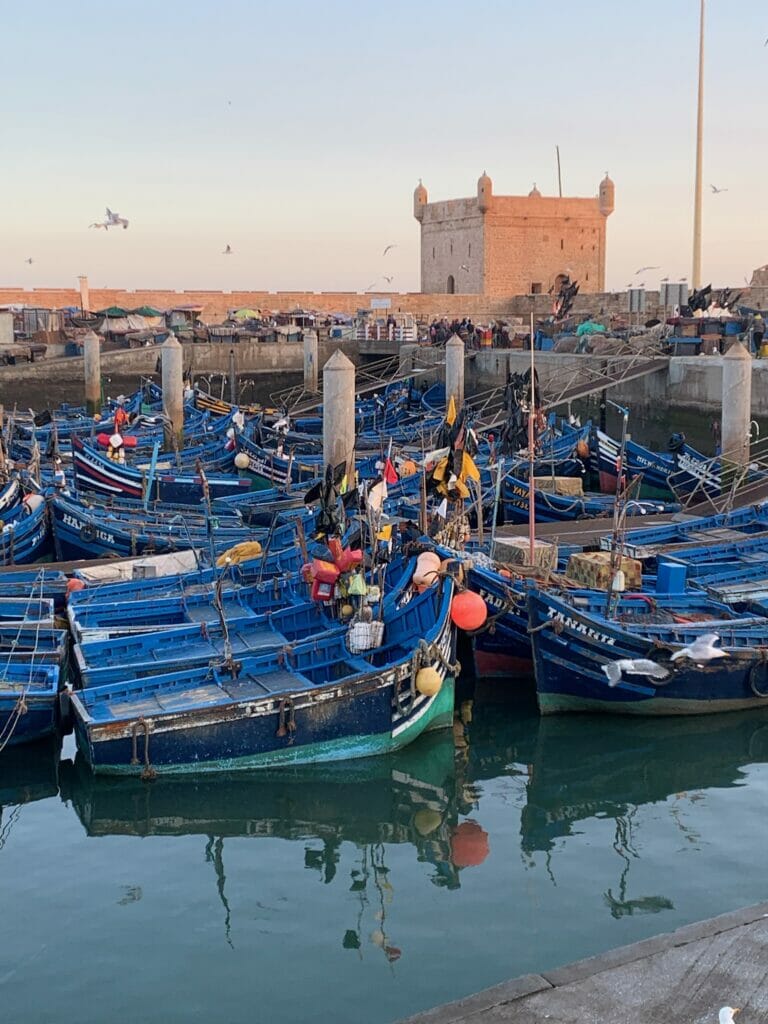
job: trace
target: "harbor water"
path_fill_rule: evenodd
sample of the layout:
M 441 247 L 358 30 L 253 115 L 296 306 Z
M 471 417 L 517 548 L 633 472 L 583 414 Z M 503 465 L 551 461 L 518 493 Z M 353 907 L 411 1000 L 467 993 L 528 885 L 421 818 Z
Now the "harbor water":
M 427 735 L 396 756 L 295 772 L 155 780 L 94 778 L 75 757 L 71 736 L 59 749 L 45 745 L 5 752 L 0 759 L 0 878 L 0 996 L 5 1020 L 44 1024 L 73 1014 L 81 1024 L 133 1018 L 152 1024 L 174 1021 L 381 1024 L 524 973 L 538 971 L 767 898 L 768 712 L 646 721 L 570 716 L 540 719 L 529 702 L 508 699 L 512 682 L 478 694 L 454 729 Z

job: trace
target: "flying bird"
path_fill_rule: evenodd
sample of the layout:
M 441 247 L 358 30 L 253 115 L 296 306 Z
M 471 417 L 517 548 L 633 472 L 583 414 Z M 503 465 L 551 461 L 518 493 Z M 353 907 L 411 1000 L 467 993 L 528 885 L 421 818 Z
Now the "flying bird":
M 639 269 L 635 272 L 635 276 L 639 276 L 641 274 L 652 270 L 661 269 L 660 266 L 644 266 Z
M 654 679 L 665 680 L 669 675 L 669 671 L 659 664 L 649 659 L 621 659 L 603 664 L 602 669 L 608 679 L 609 686 L 614 687 L 621 681 L 622 673 L 649 676 Z
M 386 256 L 389 251 L 394 248 L 397 247 L 397 243 L 393 243 L 386 246 L 383 251 L 383 256 Z
M 687 658 L 697 664 L 702 664 L 715 659 L 728 657 L 728 653 L 714 645 L 721 639 L 717 633 L 707 633 L 699 636 L 691 643 L 672 654 L 670 661 L 675 661 L 681 658 Z
M 232 255 L 233 251 L 230 244 L 227 244 L 222 254 L 225 255 Z
M 369 285 L 365 290 L 367 292 L 372 290 L 375 286 L 377 282 L 375 281 Z
M 24 259 L 24 262 L 30 265 L 34 262 L 33 258 L 31 257 Z
M 726 188 L 719 188 L 712 184 L 710 186 L 713 194 L 718 194 L 722 192 L 726 192 L 729 190 Z
M 464 271 L 469 272 L 470 268 L 467 264 L 462 264 L 459 269 Z
M 391 276 L 383 275 L 383 279 L 390 285 L 393 280 L 393 276 Z
M 130 222 L 125 218 L 121 217 L 118 213 L 112 211 L 106 207 L 106 216 L 104 222 L 95 222 L 88 226 L 94 228 L 102 228 L 107 230 L 111 227 L 120 226 L 127 230 Z
M 734 1024 L 734 1016 L 741 1012 L 740 1008 L 733 1008 L 729 1006 L 726 1006 L 720 1009 L 718 1019 L 720 1024 Z

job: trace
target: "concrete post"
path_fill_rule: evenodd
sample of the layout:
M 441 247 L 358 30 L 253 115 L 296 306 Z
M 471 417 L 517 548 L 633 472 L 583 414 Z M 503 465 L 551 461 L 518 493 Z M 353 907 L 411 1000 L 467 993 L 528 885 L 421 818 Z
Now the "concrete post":
M 81 310 L 84 314 L 90 310 L 89 287 L 88 277 L 82 274 L 78 279 L 79 283 Z
M 464 343 L 457 335 L 453 335 L 445 345 L 445 373 L 446 411 L 449 405 L 451 396 L 453 396 L 457 413 L 462 409 L 464 398 L 464 377 L 465 361 L 464 356 L 465 350 Z
M 355 366 L 340 349 L 335 351 L 324 367 L 323 376 L 323 454 L 325 464 L 335 466 L 346 462 L 348 475 L 351 481 L 354 467 L 355 425 Z
M 315 393 L 318 391 L 318 335 L 316 331 L 308 331 L 304 331 L 303 351 L 304 391 Z
M 749 446 L 751 409 L 752 358 L 744 345 L 736 340 L 722 359 L 722 424 L 721 439 L 723 462 L 742 467 L 747 466 L 749 461 Z
M 174 335 L 170 335 L 161 347 L 163 403 L 163 413 L 167 420 L 164 431 L 166 449 L 171 450 L 174 446 L 174 440 L 180 447 L 183 440 L 183 347 Z
M 94 416 L 101 411 L 102 404 L 101 395 L 101 371 L 100 367 L 101 343 L 100 337 L 91 330 L 87 332 L 83 339 L 85 394 L 86 410 L 89 416 Z
M 236 359 L 234 349 L 230 349 L 229 356 L 229 374 L 230 394 L 230 404 L 237 405 L 238 395 L 237 377 L 236 366 Z

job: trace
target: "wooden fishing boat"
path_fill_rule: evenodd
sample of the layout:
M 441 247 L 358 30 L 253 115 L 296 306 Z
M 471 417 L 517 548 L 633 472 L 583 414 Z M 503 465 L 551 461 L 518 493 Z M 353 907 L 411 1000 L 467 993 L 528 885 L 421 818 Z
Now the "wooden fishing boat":
M 727 610 L 712 605 L 712 615 L 692 621 L 682 614 L 677 622 L 652 623 L 642 620 L 643 595 L 639 595 L 634 625 L 588 612 L 575 601 L 538 588 L 528 592 L 529 624 L 535 668 L 538 705 L 542 714 L 570 711 L 600 711 L 621 714 L 660 715 L 703 714 L 768 707 L 768 664 L 762 653 L 768 643 L 768 620 L 757 618 L 741 620 Z M 697 663 L 686 656 L 672 661 L 673 655 L 706 633 L 717 634 L 727 655 Z M 621 667 L 636 660 L 659 663 L 658 675 Z M 611 686 L 605 668 L 610 663 L 621 669 L 619 680 Z
M 668 452 L 655 452 L 628 438 L 624 458 L 625 475 L 630 479 L 642 476 L 643 493 L 666 496 L 684 495 L 696 491 L 702 498 L 720 495 L 721 477 L 719 464 L 681 441 Z M 604 493 L 615 494 L 617 483 L 616 469 L 621 443 L 598 429 L 595 433 L 592 449 L 601 489 Z
M 453 723 L 454 639 L 450 616 L 452 585 L 447 581 L 413 598 L 388 618 L 383 646 L 363 654 L 352 654 L 341 636 L 311 640 L 280 652 L 245 658 L 235 664 L 198 669 L 84 690 L 72 696 L 79 747 L 95 772 L 123 774 L 142 771 L 164 773 L 214 771 L 346 760 L 387 752 L 405 745 L 427 730 Z M 416 685 L 417 672 L 429 666 L 437 673 L 441 686 L 432 696 L 420 693 Z
M 208 497 L 215 498 L 251 490 L 251 481 L 233 475 L 204 477 L 198 472 L 170 472 L 166 469 L 141 471 L 111 460 L 86 444 L 82 439 L 73 436 L 72 445 L 75 476 L 77 488 L 109 495 L 121 495 L 142 500 L 148 495 L 150 500 L 158 500 L 182 504 L 198 504 Z
M 548 492 L 538 488 L 535 492 L 535 512 L 536 522 L 565 522 L 589 518 L 604 518 L 613 515 L 615 500 L 614 496 L 600 494 L 564 495 Z M 530 490 L 527 481 L 508 475 L 502 481 L 502 501 L 505 523 L 528 523 Z M 668 514 L 679 511 L 679 505 L 655 500 L 634 500 L 629 504 L 628 516 L 644 516 L 656 514 Z
M 0 531 L 0 565 L 14 565 L 38 562 L 49 552 L 50 544 L 49 521 L 45 502 L 41 500 L 39 506 L 31 510 L 24 504 L 17 505 L 4 517 Z
M 59 692 L 62 682 L 60 667 L 56 660 L 32 656 L 23 659 L 0 658 L 0 748 L 36 741 L 55 732 L 59 721 Z

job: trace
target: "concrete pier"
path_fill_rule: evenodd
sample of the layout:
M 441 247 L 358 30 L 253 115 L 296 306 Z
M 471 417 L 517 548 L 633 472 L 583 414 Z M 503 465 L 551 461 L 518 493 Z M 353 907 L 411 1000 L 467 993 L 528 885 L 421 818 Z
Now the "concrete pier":
M 744 345 L 736 341 L 722 358 L 722 424 L 721 443 L 723 460 L 737 466 L 744 467 L 749 463 L 751 408 L 752 359 Z
M 446 410 L 450 401 L 453 396 L 457 413 L 461 410 L 464 400 L 465 347 L 463 342 L 457 335 L 453 335 L 445 345 L 445 376 Z
M 729 1006 L 742 1009 L 740 1019 L 748 1022 L 765 1020 L 768 1013 L 768 988 L 766 970 L 768 962 L 768 901 L 549 971 L 523 976 L 457 1001 L 408 1018 L 403 1024 L 574 1024 L 652 1024 L 668 1020 L 680 1024 L 716 1024 L 720 1007 Z
M 303 343 L 303 360 L 304 390 L 315 394 L 318 390 L 318 336 L 316 331 L 305 331 Z
M 325 464 L 338 465 L 345 462 L 351 478 L 354 467 L 355 426 L 355 365 L 339 350 L 333 354 L 324 367 L 323 376 L 323 454 Z
M 101 339 L 93 331 L 89 331 L 83 339 L 84 373 L 86 410 L 91 417 L 100 412 L 102 404 L 101 395 Z
M 174 442 L 180 446 L 183 441 L 183 347 L 174 335 L 170 335 L 161 347 L 163 403 L 163 413 L 166 418 L 164 431 L 166 448 L 170 450 L 174 447 Z

